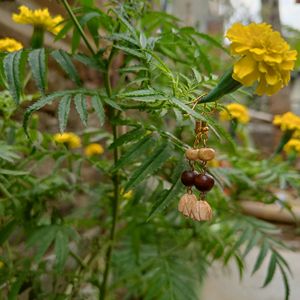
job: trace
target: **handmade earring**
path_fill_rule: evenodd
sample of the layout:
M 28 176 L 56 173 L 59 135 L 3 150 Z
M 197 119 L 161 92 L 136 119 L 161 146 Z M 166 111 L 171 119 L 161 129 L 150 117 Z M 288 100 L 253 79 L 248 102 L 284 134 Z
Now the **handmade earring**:
M 207 173 L 207 162 L 215 158 L 215 150 L 206 146 L 206 144 L 208 137 L 208 131 L 209 129 L 205 121 L 196 121 L 195 130 L 196 138 L 193 147 L 186 150 L 185 155 L 189 162 L 190 170 L 187 170 L 182 173 L 181 178 L 182 183 L 187 187 L 187 192 L 181 198 L 178 205 L 178 209 L 183 215 L 198 221 L 204 221 L 211 220 L 212 216 L 212 209 L 205 199 L 206 193 L 212 189 L 214 185 L 214 180 L 212 176 Z M 200 192 L 199 201 L 193 193 L 192 188 L 194 185 Z M 201 168 L 201 172 L 199 173 L 195 171 L 195 164 L 196 162 L 200 163 Z

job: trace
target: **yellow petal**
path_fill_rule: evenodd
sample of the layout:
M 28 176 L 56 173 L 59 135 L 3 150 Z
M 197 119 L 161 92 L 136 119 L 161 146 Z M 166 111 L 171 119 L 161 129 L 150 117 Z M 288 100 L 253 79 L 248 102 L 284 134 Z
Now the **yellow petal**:
M 275 63 L 281 63 L 282 61 L 282 57 L 279 55 L 265 55 L 264 57 L 264 61 L 270 64 Z
M 279 80 L 280 82 L 280 78 L 277 72 L 272 68 L 268 68 L 268 72 L 265 75 L 266 81 L 268 85 L 274 85 L 278 83 Z
M 243 83 L 244 85 L 243 79 L 247 76 L 251 74 L 256 72 L 257 68 L 257 64 L 255 60 L 253 60 L 251 56 L 246 56 L 241 59 L 234 65 L 234 69 L 233 72 L 235 77 L 239 79 L 238 81 Z

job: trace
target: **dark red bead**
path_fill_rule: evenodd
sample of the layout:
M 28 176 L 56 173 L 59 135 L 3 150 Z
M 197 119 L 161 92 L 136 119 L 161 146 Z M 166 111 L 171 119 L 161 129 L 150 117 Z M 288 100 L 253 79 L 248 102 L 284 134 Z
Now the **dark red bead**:
M 184 185 L 187 186 L 192 186 L 194 185 L 194 181 L 195 177 L 197 174 L 196 172 L 192 171 L 184 171 L 181 176 L 181 180 Z
M 194 183 L 195 187 L 200 191 L 202 192 L 206 192 L 212 189 L 214 185 L 214 179 L 211 175 L 207 174 L 197 174 L 199 175 L 195 176 Z

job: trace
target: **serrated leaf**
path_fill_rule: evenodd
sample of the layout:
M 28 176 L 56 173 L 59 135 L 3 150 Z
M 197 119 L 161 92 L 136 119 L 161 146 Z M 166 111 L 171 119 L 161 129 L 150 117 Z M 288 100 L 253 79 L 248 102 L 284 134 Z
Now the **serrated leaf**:
M 166 100 L 167 98 L 160 93 L 152 89 L 146 89 L 142 90 L 138 90 L 125 93 L 122 93 L 118 94 L 118 97 L 123 98 L 130 98 L 131 100 L 149 102 L 154 102 L 158 100 Z
M 137 40 L 137 36 L 136 29 L 131 25 L 129 21 L 122 16 L 117 10 L 113 9 L 112 9 L 113 11 L 124 25 L 126 26 L 129 32 L 131 32 L 131 33 L 136 40 Z
M 114 45 L 114 48 L 116 48 L 125 52 L 126 53 L 131 55 L 132 56 L 137 57 L 143 59 L 145 59 L 145 57 L 143 53 L 137 50 L 134 50 L 134 49 L 123 46 L 118 45 Z
M 91 102 L 92 106 L 94 109 L 98 118 L 101 127 L 102 126 L 103 126 L 105 119 L 105 112 L 103 107 L 102 102 L 99 96 L 97 95 L 93 96 L 92 95 Z
M 132 162 L 135 159 L 143 154 L 148 149 L 151 144 L 153 144 L 153 140 L 152 135 L 148 135 L 138 142 L 132 145 L 120 158 L 113 169 L 113 172 L 124 166 L 126 163 L 128 164 Z
M 68 236 L 61 230 L 59 230 L 56 235 L 55 242 L 55 247 L 56 265 L 55 263 L 56 271 L 58 272 L 62 272 L 68 256 L 69 251 L 68 240 Z
M 70 95 L 66 95 L 60 100 L 58 108 L 58 114 L 59 128 L 61 133 L 65 131 L 67 123 L 70 110 L 70 105 L 72 98 L 72 96 Z
M 45 93 L 47 82 L 47 78 L 46 80 L 47 74 L 46 54 L 44 48 L 40 48 L 42 49 L 35 49 L 30 52 L 28 56 L 28 61 L 31 68 L 32 74 L 38 88 L 43 96 Z
M 124 134 L 117 139 L 110 145 L 108 149 L 113 149 L 117 147 L 121 146 L 130 142 L 135 139 L 140 138 L 144 135 L 146 129 L 138 127 L 140 128 L 136 128 Z
M 175 180 L 174 180 L 171 188 L 165 193 L 160 197 L 158 199 L 153 205 L 150 212 L 148 217 L 147 220 L 148 221 L 154 216 L 161 211 L 170 204 L 170 202 L 174 200 L 182 188 L 181 177 L 180 175 L 184 169 L 185 164 L 181 163 L 180 162 L 174 172 L 174 176 Z
M 141 97 L 153 96 L 158 95 L 162 95 L 156 91 L 152 89 L 144 89 L 142 90 L 137 90 L 124 93 L 122 93 L 118 94 L 118 97 L 124 98 Z
M 3 62 L 4 66 L 4 72 L 5 74 L 8 87 L 10 93 L 17 105 L 18 104 L 19 104 L 22 92 L 23 87 L 22 86 L 22 62 L 23 50 L 18 50 L 20 51 L 12 52 L 6 55 Z
M 75 94 L 74 101 L 76 110 L 78 113 L 82 122 L 86 127 L 87 125 L 88 114 L 87 109 L 86 99 L 85 95 L 81 94 L 77 94 L 76 96 Z
M 28 137 L 28 130 L 27 132 L 28 122 L 30 117 L 33 112 L 38 110 L 48 104 L 50 104 L 55 100 L 66 95 L 66 92 L 57 92 L 42 98 L 29 107 L 25 112 L 23 122 L 23 127 L 25 132 Z
M 276 255 L 275 253 L 272 253 L 269 263 L 266 277 L 264 282 L 263 287 L 267 286 L 271 281 L 275 273 L 276 269 L 277 262 Z
M 103 97 L 103 101 L 108 105 L 118 110 L 123 111 L 123 109 L 114 101 L 109 98 L 105 97 Z
M 155 172 L 170 156 L 170 148 L 168 147 L 168 143 L 163 143 L 157 150 L 152 152 L 150 156 L 137 168 L 128 181 L 125 187 L 125 191 L 132 187 L 143 181 L 144 179 Z
M 254 274 L 261 266 L 268 252 L 269 248 L 269 246 L 267 242 L 263 242 L 262 246 L 260 250 L 259 254 L 254 267 L 252 271 L 252 274 Z
M 139 45 L 139 43 L 132 38 L 128 34 L 124 33 L 116 33 L 112 34 L 109 38 L 109 39 L 119 41 L 124 41 L 134 45 L 138 47 Z
M 78 86 L 82 86 L 82 82 L 72 61 L 69 54 L 64 51 L 60 49 L 52 52 L 51 55 L 57 62 L 67 74 L 71 80 L 75 82 Z
M 172 97 L 171 102 L 179 108 L 197 119 L 201 120 L 206 121 L 206 117 L 205 117 L 197 112 L 198 111 L 193 110 L 183 102 L 178 99 Z

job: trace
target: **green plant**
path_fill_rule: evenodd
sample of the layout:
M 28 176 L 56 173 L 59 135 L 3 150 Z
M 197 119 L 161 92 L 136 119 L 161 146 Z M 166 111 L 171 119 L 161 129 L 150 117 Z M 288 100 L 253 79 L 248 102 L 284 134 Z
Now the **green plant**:
M 2 86 L 8 89 L 15 102 L 15 106 L 25 99 L 24 73 L 29 67 L 39 92 L 39 99 L 25 109 L 23 124 L 27 137 L 23 134 L 20 122 L 10 119 L 10 107 L 4 109 L 6 117 L 1 124 L 1 207 L 1 246 L 7 251 L 0 258 L 4 263 L 1 274 L 2 294 L 14 299 L 24 291 L 28 291 L 30 299 L 158 299 L 197 299 L 198 288 L 211 262 L 217 259 L 226 265 L 231 259 L 236 262 L 242 275 L 245 257 L 256 244 L 261 247 L 253 272 L 257 271 L 270 251 L 271 257 L 264 287 L 272 280 L 276 267 L 281 272 L 286 289 L 285 298 L 289 295 L 288 279 L 289 267 L 277 249 L 287 247 L 273 237 L 276 227 L 265 222 L 240 215 L 238 205 L 222 192 L 222 186 L 214 189 L 208 197 L 215 212 L 213 223 L 196 223 L 183 219 L 175 209 L 178 198 L 183 188 L 180 181 L 180 174 L 187 167 L 182 155 L 193 135 L 193 122 L 199 119 L 207 122 L 214 135 L 210 138 L 217 147 L 227 146 L 233 157 L 237 151 L 235 143 L 227 132 L 211 114 L 220 104 L 198 105 L 192 110 L 194 100 L 217 83 L 207 48 L 227 56 L 227 50 L 215 39 L 190 27 L 180 27 L 176 18 L 163 12 L 153 11 L 147 2 L 139 1 L 112 2 L 103 10 L 95 6 L 92 1 L 81 0 L 78 7 L 72 8 L 66 0 L 61 0 L 68 16 L 55 39 L 61 39 L 72 31 L 71 53 L 58 49 L 26 49 L 15 52 L 1 54 L 0 77 Z M 80 135 L 85 144 L 99 140 L 107 145 L 105 156 L 87 158 L 79 151 L 54 144 L 50 134 L 38 131 L 38 120 L 32 114 L 55 102 L 59 104 L 57 112 L 60 132 L 66 130 L 71 104 L 86 127 L 89 117 L 97 115 L 100 127 L 83 129 Z M 50 57 L 60 66 L 74 84 L 73 89 L 47 92 L 47 68 Z M 85 88 L 85 81 L 77 71 L 77 64 L 96 69 L 104 84 L 95 89 Z M 255 182 L 244 172 L 233 169 L 231 174 L 221 174 L 229 183 L 233 177 L 234 184 L 248 183 L 247 187 L 254 190 Z M 85 164 L 96 170 L 97 181 L 93 182 L 80 177 Z M 39 174 L 39 168 L 49 162 L 53 165 L 46 173 Z M 81 40 L 86 46 L 88 53 L 79 53 L 78 48 Z M 112 65 L 117 58 L 121 63 L 117 69 Z M 234 172 L 241 172 L 235 178 Z M 14 137 L 11 141 L 11 130 Z

